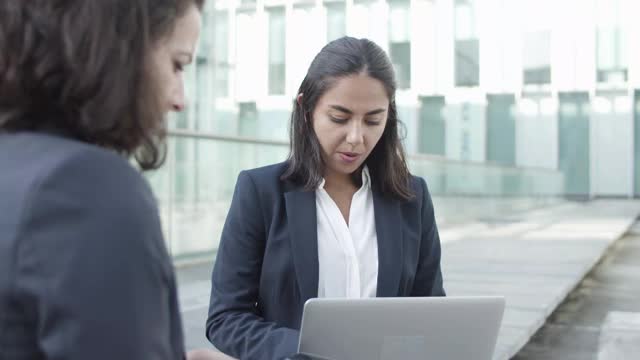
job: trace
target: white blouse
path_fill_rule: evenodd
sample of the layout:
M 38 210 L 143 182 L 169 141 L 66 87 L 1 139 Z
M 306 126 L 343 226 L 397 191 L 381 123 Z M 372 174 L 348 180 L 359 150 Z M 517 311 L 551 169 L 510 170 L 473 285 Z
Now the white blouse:
M 324 189 L 325 181 L 323 180 L 316 192 L 317 227 L 319 271 L 318 298 L 354 298 L 375 297 L 377 289 L 378 269 L 378 249 L 373 198 L 371 188 L 371 182 L 368 168 L 364 167 L 362 174 L 362 186 L 353 196 L 350 209 L 348 226 L 337 205 Z

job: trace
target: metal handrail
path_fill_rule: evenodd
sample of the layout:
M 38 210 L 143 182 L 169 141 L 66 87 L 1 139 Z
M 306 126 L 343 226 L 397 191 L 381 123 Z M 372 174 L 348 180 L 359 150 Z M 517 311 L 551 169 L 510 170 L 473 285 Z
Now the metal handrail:
M 168 136 L 172 137 L 196 139 L 258 145 L 276 146 L 289 147 L 289 141 L 270 140 L 251 137 L 221 135 L 213 133 L 197 131 L 185 129 L 172 129 L 168 131 Z M 478 167 L 493 168 L 505 170 L 530 170 L 538 172 L 546 172 L 554 174 L 561 173 L 557 170 L 539 167 L 518 167 L 499 164 L 492 162 L 484 162 L 452 159 L 441 156 L 429 154 L 414 154 L 407 155 L 410 160 L 427 160 L 440 163 L 455 164 Z

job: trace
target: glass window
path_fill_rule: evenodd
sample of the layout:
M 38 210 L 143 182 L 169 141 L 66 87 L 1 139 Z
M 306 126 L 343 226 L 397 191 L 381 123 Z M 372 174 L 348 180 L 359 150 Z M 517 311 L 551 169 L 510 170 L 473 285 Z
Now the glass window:
M 258 114 L 257 107 L 255 102 L 239 102 L 238 105 L 238 118 L 239 132 L 240 136 L 247 137 L 256 137 L 257 133 L 257 126 Z
M 603 83 L 623 83 L 627 81 L 628 77 L 628 70 L 626 56 L 626 35 L 621 20 L 621 5 L 620 0 L 599 0 L 597 4 L 596 56 L 597 70 L 597 81 Z
M 375 3 L 371 0 L 354 0 L 349 19 L 350 27 L 350 31 L 349 35 L 358 38 L 368 38 L 373 40 L 373 27 L 378 26 L 379 19 L 376 16 Z
M 285 7 L 268 8 L 269 18 L 269 70 L 268 79 L 269 95 L 284 95 L 285 91 Z
M 524 62 L 523 78 L 524 84 L 549 84 L 551 80 L 550 49 L 550 31 L 538 31 L 526 34 L 524 41 L 524 52 L 523 56 Z
M 263 49 L 255 46 L 256 34 L 265 33 L 269 28 L 262 28 L 255 10 L 236 10 L 235 15 L 235 39 L 230 47 L 235 54 L 233 76 L 230 81 L 234 82 L 235 93 L 234 96 L 240 99 L 256 99 L 260 96 L 263 89 L 258 89 L 255 85 L 257 79 L 264 75 L 265 69 L 265 60 L 268 64 L 269 59 L 264 59 Z
M 229 36 L 228 17 L 226 11 L 217 11 L 215 14 L 215 28 L 213 35 L 215 39 L 214 44 L 215 51 L 213 55 L 215 62 L 215 97 L 227 97 L 229 94 L 229 67 L 228 40 Z
M 476 31 L 474 6 L 472 0 L 456 0 L 455 5 L 455 47 L 455 86 L 471 87 L 479 85 L 479 42 Z
M 196 59 L 197 72 L 196 83 L 196 90 L 197 98 L 194 103 L 195 107 L 194 111 L 196 116 L 194 127 L 195 130 L 208 130 L 209 123 L 207 122 L 212 120 L 213 101 L 212 90 L 213 80 L 211 63 L 209 62 L 207 57 L 198 56 Z
M 628 72 L 626 64 L 622 55 L 623 41 L 622 30 L 618 27 L 603 27 L 598 27 L 596 40 L 597 56 L 597 81 L 606 83 L 611 82 L 626 82 L 628 77 Z
M 172 150 L 175 157 L 175 162 L 176 172 L 173 192 L 175 200 L 179 202 L 184 201 L 187 195 L 188 171 L 188 151 L 189 139 L 175 139 L 174 147 Z
M 455 5 L 455 35 L 456 39 L 460 40 L 474 38 L 476 37 L 475 24 L 475 17 L 473 5 L 472 0 L 456 0 Z
M 327 42 L 340 38 L 346 35 L 346 23 L 345 4 L 342 2 L 337 2 L 333 3 L 327 3 L 325 4 L 327 12 Z
M 392 1 L 390 5 L 389 35 L 390 43 L 389 49 L 391 60 L 395 67 L 397 83 L 400 89 L 408 89 L 411 85 L 411 54 L 410 31 L 410 14 L 408 1 Z

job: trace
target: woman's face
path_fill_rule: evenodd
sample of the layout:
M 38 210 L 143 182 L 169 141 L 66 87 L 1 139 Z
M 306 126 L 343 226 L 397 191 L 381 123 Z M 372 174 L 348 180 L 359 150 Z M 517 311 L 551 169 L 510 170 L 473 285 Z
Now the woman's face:
M 193 60 L 200 33 L 202 20 L 200 12 L 194 3 L 185 12 L 181 17 L 177 19 L 173 31 L 163 38 L 159 42 L 152 52 L 152 61 L 155 67 L 156 83 L 159 87 L 160 95 L 160 102 L 162 106 L 163 113 L 174 111 L 178 112 L 184 109 L 186 102 L 184 87 L 183 71 L 186 66 L 190 64 Z
M 334 175 L 350 175 L 362 165 L 382 136 L 387 122 L 389 103 L 389 98 L 382 82 L 365 74 L 357 74 L 338 79 L 333 86 L 320 97 L 312 114 L 313 127 L 322 149 L 322 155 L 325 165 L 325 178 Z

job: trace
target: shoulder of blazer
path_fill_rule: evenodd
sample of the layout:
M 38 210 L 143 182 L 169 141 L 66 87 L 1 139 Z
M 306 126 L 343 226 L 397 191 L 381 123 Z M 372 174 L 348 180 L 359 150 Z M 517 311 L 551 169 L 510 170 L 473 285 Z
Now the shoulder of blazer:
M 101 173 L 123 183 L 123 193 L 132 188 L 142 187 L 147 188 L 147 184 L 143 177 L 125 157 L 113 151 L 79 141 L 49 133 L 22 132 L 5 136 L 4 143 L 6 150 L 17 149 L 13 161 L 21 164 L 22 173 L 25 178 L 40 182 L 53 178 L 65 178 L 66 183 L 76 183 L 80 186 L 90 186 L 86 181 L 87 176 L 75 176 L 69 172 L 69 169 L 75 170 L 81 175 L 91 175 L 100 177 Z
M 282 162 L 256 168 L 246 170 L 242 171 L 247 174 L 256 181 L 267 181 L 275 179 L 279 180 L 280 176 L 285 172 L 287 168 L 288 162 L 284 161 L 286 162 Z
M 301 187 L 289 181 L 280 179 L 287 169 L 289 164 L 287 161 L 278 163 L 262 167 L 242 171 L 249 177 L 255 186 L 258 193 L 262 195 L 269 194 L 275 194 L 273 193 L 282 194 L 291 191 L 299 190 Z
M 423 192 L 428 191 L 427 188 L 425 179 L 419 176 L 411 175 L 411 187 L 414 192 L 416 199 L 422 199 L 424 196 Z
M 422 177 L 411 175 L 409 182 L 409 186 L 413 192 L 413 198 L 407 200 L 403 200 L 395 199 L 391 201 L 397 202 L 400 206 L 421 206 L 425 196 L 425 191 L 428 193 L 426 182 Z M 378 196 L 382 196 L 382 193 L 374 187 L 374 192 L 377 192 Z
M 269 213 L 270 204 L 275 204 L 283 197 L 288 187 L 286 181 L 282 181 L 280 178 L 287 168 L 288 163 L 285 162 L 275 164 L 247 170 L 244 170 L 240 173 L 239 178 L 243 176 L 248 179 L 251 184 L 260 204 L 263 204 L 261 208 Z

